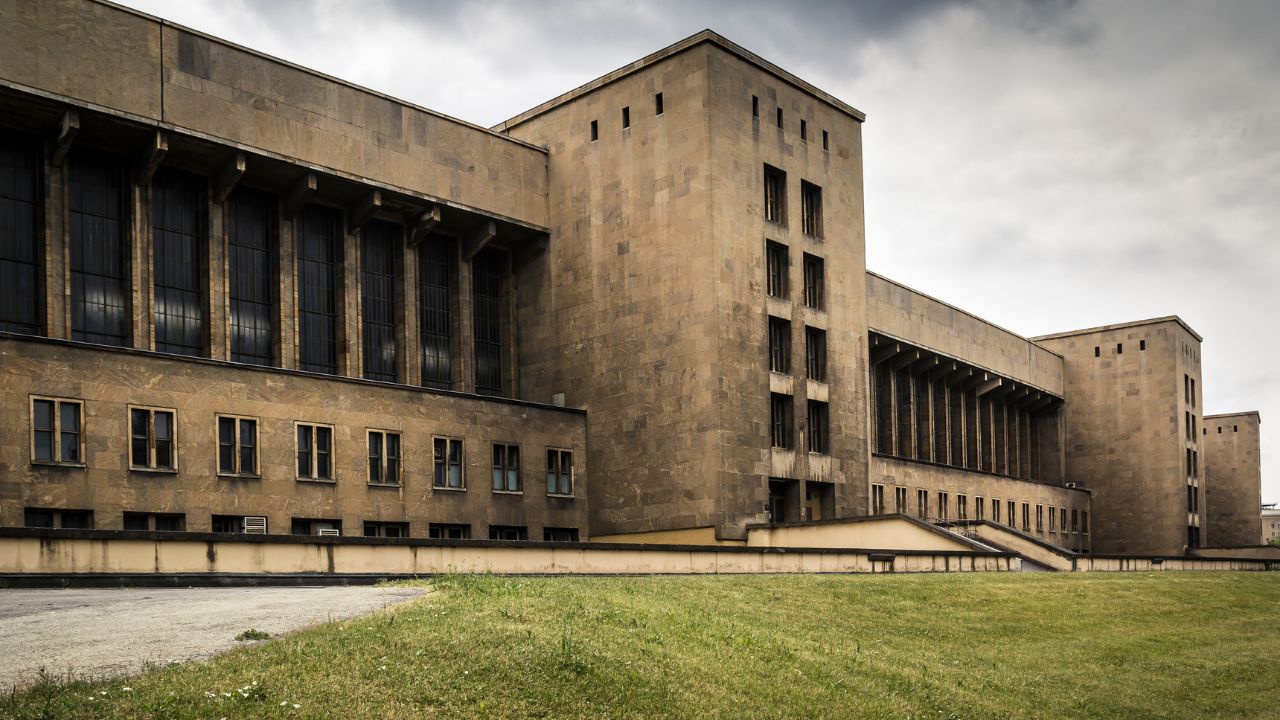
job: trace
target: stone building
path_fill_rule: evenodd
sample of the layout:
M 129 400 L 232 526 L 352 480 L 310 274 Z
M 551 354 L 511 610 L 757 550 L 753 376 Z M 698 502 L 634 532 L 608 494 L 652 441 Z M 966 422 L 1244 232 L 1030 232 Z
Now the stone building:
M 942 524 L 987 519 L 1051 545 L 1077 550 L 1165 554 L 1257 534 L 1257 445 L 1231 447 L 1216 491 L 1199 391 L 1199 337 L 1176 317 L 1027 339 L 865 269 L 861 112 L 709 30 L 697 34 L 487 130 L 133 11 L 90 0 L 3 0 L 0 12 L 0 525 L 466 538 L 744 544 L 749 527 L 904 513 Z

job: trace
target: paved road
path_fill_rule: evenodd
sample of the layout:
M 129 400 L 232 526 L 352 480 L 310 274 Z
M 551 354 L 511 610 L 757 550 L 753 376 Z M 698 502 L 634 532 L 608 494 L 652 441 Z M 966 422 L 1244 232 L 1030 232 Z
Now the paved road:
M 356 616 L 422 595 L 421 588 L 348 587 L 279 587 L 273 588 L 107 589 L 0 589 L 0 689 L 29 684 L 43 667 L 50 673 L 98 676 L 134 673 L 146 664 L 206 658 L 239 645 L 234 636 L 251 627 L 276 635 L 318 623 Z

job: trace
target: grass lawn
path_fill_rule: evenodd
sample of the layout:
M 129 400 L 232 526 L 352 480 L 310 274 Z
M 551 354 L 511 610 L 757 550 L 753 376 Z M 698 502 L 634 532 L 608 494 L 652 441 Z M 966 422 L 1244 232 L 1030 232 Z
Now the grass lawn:
M 1146 574 L 1020 574 L 579 578 L 447 577 L 435 581 L 436 593 L 392 611 L 312 629 L 228 653 L 208 662 L 169 666 L 119 681 L 48 683 L 0 700 L 0 718 L 525 718 L 716 717 L 737 718 L 1280 718 L 1280 573 L 1167 573 Z

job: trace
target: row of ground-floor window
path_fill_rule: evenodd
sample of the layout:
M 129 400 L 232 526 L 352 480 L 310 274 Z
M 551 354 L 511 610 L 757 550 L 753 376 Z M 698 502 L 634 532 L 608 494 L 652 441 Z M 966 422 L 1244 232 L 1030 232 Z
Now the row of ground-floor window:
M 929 522 L 942 521 L 988 520 L 1030 533 L 1057 535 L 1089 535 L 1089 513 L 1084 510 L 991 497 L 973 496 L 971 506 L 970 495 L 943 491 L 932 492 L 926 489 L 913 489 L 902 486 L 886 486 L 882 484 L 872 484 L 871 514 L 878 515 L 887 513 L 886 492 L 890 488 L 893 493 L 893 512 L 914 516 Z
M 95 529 L 94 513 L 90 510 L 26 508 L 24 512 L 24 526 L 34 528 Z M 186 514 L 180 513 L 124 512 L 121 530 L 132 531 L 180 532 L 186 531 Z M 235 534 L 266 534 L 270 532 L 267 516 L 213 515 L 211 519 L 212 532 Z M 290 520 L 290 535 L 339 536 L 345 534 L 342 519 L 303 518 L 295 517 Z M 362 535 L 369 537 L 400 538 L 414 537 L 411 522 L 363 521 Z M 426 536 L 433 539 L 469 539 L 473 537 L 471 523 L 427 523 Z M 488 525 L 487 534 L 489 540 L 530 540 L 527 526 Z M 542 541 L 575 542 L 579 540 L 578 528 L 543 527 Z

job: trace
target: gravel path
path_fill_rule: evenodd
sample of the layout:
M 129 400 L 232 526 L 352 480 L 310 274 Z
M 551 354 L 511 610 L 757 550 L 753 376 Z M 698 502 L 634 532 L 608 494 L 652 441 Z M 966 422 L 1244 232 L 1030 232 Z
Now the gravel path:
M 250 627 L 276 635 L 319 623 L 360 615 L 423 595 L 422 588 L 354 587 L 272 587 L 262 588 L 114 589 L 0 589 L 0 689 L 26 685 L 35 680 L 41 668 L 58 675 L 72 673 L 97 677 L 133 673 L 149 663 L 202 659 L 243 644 L 233 638 Z

